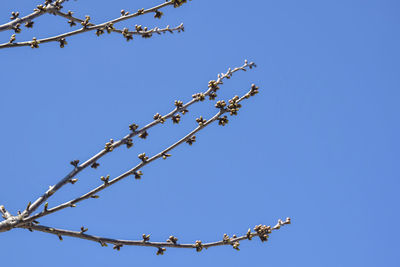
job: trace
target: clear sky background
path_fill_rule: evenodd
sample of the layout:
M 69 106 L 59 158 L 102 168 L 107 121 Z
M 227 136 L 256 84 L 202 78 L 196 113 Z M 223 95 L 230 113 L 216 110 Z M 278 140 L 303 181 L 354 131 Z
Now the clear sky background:
M 71 170 L 70 161 L 76 159 L 84 160 L 100 150 L 110 138 L 118 139 L 128 133 L 130 123 L 147 124 L 156 112 L 165 113 L 171 110 L 175 99 L 189 101 L 193 93 L 206 90 L 208 82 L 229 67 L 240 66 L 246 58 L 259 64 L 255 70 L 239 73 L 222 85 L 218 99 L 227 99 L 247 91 L 253 82 L 260 86 L 260 94 L 246 101 L 238 115 L 225 127 L 213 125 L 198 134 L 198 141 L 192 147 L 184 145 L 176 149 L 167 161 L 158 161 L 145 167 L 143 180 L 126 179 L 102 192 L 100 199 L 85 201 L 73 209 L 68 209 L 39 220 L 43 225 L 78 230 L 83 225 L 89 228 L 89 233 L 124 239 L 140 239 L 143 233 L 151 233 L 152 241 L 163 241 L 173 233 L 183 242 L 220 240 L 223 234 L 243 234 L 256 224 L 275 224 L 278 218 L 292 217 L 292 224 L 273 233 L 266 244 L 256 240 L 242 242 L 239 253 L 229 246 L 213 248 L 199 253 L 193 250 L 167 249 L 165 256 L 155 256 L 156 248 L 124 247 L 118 251 L 87 241 L 65 237 L 63 242 L 48 234 L 18 229 L 0 235 L 1 266 L 16 266 L 147 266 L 399 266 L 399 218 L 400 52 L 400 3 L 394 0 L 347 0 L 331 1 L 303 0 L 269 1 L 195 0 L 179 8 L 166 7 L 162 20 L 156 20 L 150 15 L 122 24 L 131 27 L 135 24 L 158 26 L 185 24 L 185 33 L 156 36 L 150 39 L 136 38 L 129 43 L 116 33 L 97 37 L 93 32 L 68 38 L 68 45 L 61 50 L 56 43 L 42 44 L 38 50 L 25 47 L 0 50 L 0 138 L 1 142 L 0 161 L 1 171 L 0 202 L 15 214 Z M 100 184 L 100 175 L 115 176 L 138 164 L 137 154 L 144 152 L 151 155 L 180 138 L 196 125 L 194 119 L 200 115 L 209 117 L 216 111 L 211 100 L 194 105 L 178 127 L 169 122 L 150 130 L 148 140 L 134 139 L 134 148 L 122 148 L 103 158 L 98 170 L 88 169 L 78 176 L 79 182 L 73 186 L 67 185 L 48 202 L 52 206 L 75 197 Z M 93 22 L 102 22 L 118 16 L 121 9 L 132 11 L 164 2 L 152 0 L 84 1 L 67 2 L 64 9 L 75 11 L 77 16 L 91 15 Z M 54 35 L 70 29 L 65 19 L 47 15 L 36 20 L 33 30 L 24 29 L 17 40 L 27 40 Z M 11 11 L 28 14 L 40 1 L 0 1 L 0 22 L 8 22 Z M 12 32 L 1 32 L 1 42 L 7 42 Z

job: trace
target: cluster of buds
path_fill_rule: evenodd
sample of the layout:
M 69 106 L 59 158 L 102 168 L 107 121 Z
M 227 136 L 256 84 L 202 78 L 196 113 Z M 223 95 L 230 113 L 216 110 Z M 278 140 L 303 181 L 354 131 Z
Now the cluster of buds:
M 217 95 L 216 93 L 212 91 L 213 92 L 209 92 L 211 93 L 207 96 L 209 96 L 209 100 L 216 100 L 214 99 L 218 96 Z
M 211 80 L 210 82 L 209 80 L 208 87 L 208 88 L 212 90 L 214 92 L 216 92 L 219 88 L 217 81 L 213 80 Z
M 146 162 L 149 158 L 150 157 L 147 157 L 145 153 L 142 153 L 138 155 L 138 158 L 142 160 L 142 162 Z
M 200 125 L 198 126 L 203 126 L 206 122 L 206 120 L 201 116 L 198 118 L 196 118 L 196 122 Z
M 164 255 L 164 253 L 166 250 L 166 248 L 160 247 L 159 247 L 156 253 L 156 255 Z
M 88 228 L 86 228 L 83 226 L 79 229 L 81 230 L 80 233 L 82 234 L 88 231 Z
M 228 110 L 229 108 L 230 115 L 237 115 L 238 110 L 241 108 L 241 104 L 238 103 L 239 98 L 240 97 L 236 96 L 229 100 Z
M 163 12 L 156 10 L 155 13 L 154 18 L 156 18 L 160 19 L 162 17 L 163 13 Z
M 129 129 L 133 132 L 137 129 L 138 129 L 139 126 L 137 124 L 133 123 L 130 125 L 129 124 Z
M 109 139 L 111 140 L 105 144 L 105 148 L 103 148 L 107 151 L 105 152 L 109 152 L 113 151 L 113 145 L 114 141 L 113 139 Z
M 140 15 L 144 14 L 144 8 L 140 9 L 138 9 L 137 12 L 138 15 Z
M 129 15 L 129 12 L 126 11 L 122 9 L 120 12 L 121 14 L 121 16 L 125 16 Z
M 141 179 L 142 174 L 143 175 L 142 171 L 139 170 L 139 171 L 134 172 L 135 179 Z
M 226 105 L 225 101 L 223 100 L 219 100 L 221 101 L 217 101 L 217 103 L 215 105 L 216 108 L 223 109 Z
M 76 168 L 77 168 L 78 164 L 79 164 L 79 160 L 74 160 L 69 163 Z
M 177 125 L 180 121 L 181 117 L 179 114 L 174 115 L 172 116 L 172 120 L 174 124 L 176 123 Z
M 97 168 L 100 164 L 96 162 L 94 162 L 91 164 L 91 168 L 97 169 Z
M 109 183 L 110 175 L 105 176 L 107 177 L 101 176 L 100 178 L 102 182 L 103 180 L 104 184 L 108 184 Z
M 174 104 L 177 110 L 181 112 L 183 115 L 188 112 L 188 110 L 183 108 L 183 102 L 178 100 L 175 100 Z
M 218 122 L 219 125 L 224 126 L 230 121 L 228 120 L 227 116 L 222 116 L 224 117 L 217 118 Z
M 40 42 L 35 38 L 37 37 L 33 37 L 32 41 L 30 43 L 31 48 L 39 48 L 39 44 Z
M 28 28 L 33 28 L 34 22 L 32 21 L 28 21 L 26 22 L 25 22 L 24 26 Z
M 20 13 L 18 12 L 13 12 L 15 11 L 11 12 L 11 15 L 10 20 L 14 20 L 17 19 Z
M 204 101 L 205 99 L 205 94 L 203 93 L 195 93 L 197 94 L 193 94 L 192 97 L 192 98 L 197 100 L 198 101 Z
M 133 36 L 132 33 L 130 33 L 128 28 L 124 28 L 122 31 L 122 34 L 127 41 L 132 40 L 133 40 Z
M 253 96 L 258 93 L 258 91 L 259 87 L 254 84 L 251 85 L 250 96 Z
M 9 43 L 13 43 L 16 39 L 16 34 L 12 34 L 12 36 L 10 38 Z
M 114 249 L 118 251 L 120 251 L 120 250 L 123 245 L 121 244 L 117 244 L 113 246 L 113 250 Z
M 76 24 L 74 20 L 73 19 L 70 19 L 70 21 L 69 19 L 67 23 L 71 26 L 70 27 L 76 26 Z M 72 13 L 71 11 L 71 15 L 72 17 Z
M 174 0 L 173 2 L 174 8 L 179 7 L 188 1 L 186 0 Z
M 240 243 L 236 241 L 236 242 L 233 243 L 232 246 L 234 249 L 239 251 L 240 250 L 239 245 L 240 247 Z
M 63 7 L 60 2 L 61 1 L 55 1 L 53 5 L 57 10 L 60 10 L 62 7 L 63 9 Z M 48 4 L 51 4 L 52 1 L 50 0 L 47 1 L 51 2 Z
M 67 43 L 66 39 L 64 38 L 62 38 L 58 40 L 60 44 L 60 48 L 64 48 Z
M 137 25 L 136 23 L 135 28 L 135 29 L 137 32 L 141 32 L 144 31 L 142 27 L 142 25 Z M 145 28 L 147 29 L 146 26 Z
M 34 11 L 38 11 L 45 12 L 46 11 L 46 7 L 40 4 L 41 5 L 37 5 L 37 6 L 34 10 Z
M 167 240 L 167 242 L 174 243 L 172 244 L 177 244 L 178 238 L 177 238 L 174 236 L 170 236 Z
M 125 142 L 126 145 L 128 149 L 132 147 L 133 145 L 133 143 L 132 138 L 127 138 Z
M 224 242 L 222 243 L 229 243 L 230 241 L 230 237 L 226 234 L 224 234 L 223 237 L 222 241 Z
M 203 245 L 201 241 L 199 240 L 198 239 L 195 243 L 195 247 L 197 252 L 199 252 L 203 249 Z
M 163 124 L 165 121 L 165 120 L 161 114 L 157 113 L 153 116 L 154 121 L 155 120 L 158 121 Z
M 146 139 L 148 135 L 147 131 L 143 131 L 143 132 L 139 134 L 139 138 Z
M 13 28 L 14 32 L 16 33 L 20 33 L 21 31 L 21 27 L 20 29 L 21 24 L 19 23 L 18 23 L 14 25 Z
M 90 16 L 86 15 L 85 18 L 85 20 L 81 22 L 81 25 L 84 27 L 82 28 L 87 28 L 89 26 L 90 22 L 89 23 L 90 19 Z
M 188 139 L 186 142 L 187 143 L 190 145 L 192 145 L 196 140 L 196 136 L 192 135 L 194 136 L 192 136 L 189 138 Z
M 108 34 L 109 34 L 116 29 L 114 28 L 113 23 L 109 23 L 105 26 L 107 27 L 105 28 Z
M 256 226 L 255 225 L 254 230 L 258 235 L 260 239 L 262 242 L 267 241 L 270 233 L 271 233 L 271 228 L 270 226 L 262 225 L 261 224 Z
M 144 242 L 148 242 L 150 239 L 150 234 L 147 235 L 145 234 L 142 235 L 143 241 Z
M 174 105 L 177 109 L 181 109 L 183 106 L 183 102 L 179 100 L 175 100 Z

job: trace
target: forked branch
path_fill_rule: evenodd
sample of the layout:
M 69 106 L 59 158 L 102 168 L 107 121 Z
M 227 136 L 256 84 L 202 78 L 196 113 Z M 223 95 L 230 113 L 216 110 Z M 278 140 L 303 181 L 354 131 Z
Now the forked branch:
M 99 198 L 98 193 L 125 178 L 132 176 L 136 179 L 141 179 L 143 174 L 141 169 L 147 165 L 161 158 L 166 159 L 171 156 L 170 152 L 179 145 L 186 143 L 190 145 L 196 141 L 196 134 L 212 123 L 218 121 L 219 125 L 224 126 L 229 122 L 228 117 L 223 114 L 237 115 L 242 101 L 258 94 L 258 87 L 252 83 L 250 90 L 241 97 L 235 96 L 227 102 L 222 100 L 216 102 L 215 106 L 218 110 L 215 115 L 207 120 L 201 116 L 196 119 L 197 126 L 179 140 L 150 157 L 144 153 L 138 154 L 139 164 L 111 180 L 109 175 L 100 177 L 101 185 L 78 197 L 49 209 L 47 200 L 61 188 L 69 183 L 74 184 L 79 180 L 75 176 L 90 166 L 95 169 L 99 167 L 99 160 L 119 147 L 125 145 L 129 148 L 133 146 L 133 137 L 137 136 L 144 139 L 148 136 L 148 130 L 157 125 L 164 123 L 167 119 L 171 119 L 173 123 L 180 123 L 182 115 L 188 112 L 188 108 L 195 103 L 203 101 L 208 97 L 211 101 L 217 97 L 217 92 L 224 79 L 229 79 L 237 71 L 251 69 L 257 65 L 246 60 L 243 65 L 219 74 L 217 79 L 209 81 L 207 90 L 193 95 L 191 100 L 185 103 L 179 100 L 175 100 L 173 109 L 168 113 L 164 115 L 157 113 L 153 116 L 153 121 L 140 128 L 136 123 L 129 125 L 130 132 L 118 141 L 111 140 L 105 144 L 103 149 L 82 163 L 78 159 L 70 162 L 74 169 L 70 172 L 33 202 L 29 202 L 26 208 L 14 216 L 1 205 L 0 212 L 4 220 L 0 222 L 0 232 L 8 231 L 14 228 L 23 228 L 33 231 L 39 231 L 56 235 L 61 239 L 66 236 L 98 242 L 104 247 L 111 243 L 118 251 L 123 245 L 157 247 L 157 255 L 163 254 L 167 247 L 180 248 L 191 248 L 197 251 L 215 246 L 230 245 L 235 249 L 239 250 L 240 241 L 258 236 L 261 241 L 267 241 L 270 233 L 291 222 L 288 217 L 285 221 L 279 220 L 274 227 L 263 225 L 254 226 L 254 232 L 249 229 L 246 235 L 229 237 L 225 233 L 221 241 L 202 243 L 199 239 L 194 243 L 181 244 L 176 237 L 170 236 L 166 242 L 150 242 L 150 235 L 143 234 L 143 240 L 122 240 L 86 234 L 88 229 L 83 227 L 78 231 L 59 229 L 39 224 L 38 219 L 69 207 L 75 207 L 77 203 L 92 198 Z M 38 5 L 34 12 L 20 19 L 18 12 L 12 12 L 11 21 L 0 26 L 0 31 L 11 30 L 15 32 L 7 43 L 0 44 L 0 48 L 27 46 L 38 48 L 40 43 L 59 42 L 61 48 L 67 44 L 66 37 L 72 36 L 91 31 L 96 31 L 96 35 L 100 36 L 106 32 L 121 34 L 128 41 L 137 35 L 148 38 L 155 34 L 179 32 L 184 30 L 183 23 L 172 29 L 169 25 L 164 28 L 156 27 L 152 29 L 139 25 L 135 25 L 134 30 L 125 29 L 118 29 L 114 27 L 116 23 L 150 13 L 154 13 L 154 18 L 160 18 L 163 14 L 160 10 L 169 5 L 178 7 L 187 2 L 186 0 L 170 0 L 148 9 L 140 9 L 132 13 L 122 10 L 120 17 L 98 24 L 92 22 L 89 15 L 83 19 L 75 17 L 71 11 L 67 13 L 61 11 L 64 0 L 46 0 L 44 4 Z M 26 28 L 31 28 L 34 24 L 33 19 L 45 14 L 51 14 L 67 19 L 71 27 L 80 24 L 81 28 L 54 36 L 41 39 L 34 38 L 30 41 L 16 42 L 16 34 L 21 31 L 21 23 L 25 23 Z M 32 215 L 42 204 L 43 210 Z
M 107 177 L 102 176 L 101 179 L 103 184 L 83 195 L 79 197 L 50 209 L 46 208 L 41 212 L 30 217 L 24 219 L 17 225 L 22 225 L 35 220 L 39 218 L 50 214 L 69 207 L 74 207 L 77 203 L 90 198 L 95 198 L 96 194 L 108 187 L 129 176 L 133 175 L 136 179 L 140 179 L 142 175 L 141 168 L 156 160 L 161 158 L 166 159 L 171 155 L 168 153 L 179 145 L 186 142 L 192 144 L 195 139 L 195 134 L 214 122 L 218 120 L 219 125 L 225 126 L 228 122 L 227 116 L 222 117 L 222 115 L 228 112 L 231 115 L 236 115 L 241 106 L 240 102 L 258 93 L 258 87 L 253 84 L 249 92 L 248 92 L 240 98 L 236 96 L 229 101 L 228 107 L 224 101 L 218 101 L 215 106 L 219 110 L 210 120 L 206 120 L 202 117 L 196 119 L 198 126 L 193 130 L 175 143 L 156 154 L 150 158 L 144 153 L 138 155 L 141 162 L 131 169 L 111 180 Z
M 208 89 L 205 92 L 194 94 L 192 100 L 184 104 L 180 101 L 175 101 L 175 108 L 167 114 L 156 119 L 154 121 L 139 129 L 139 126 L 135 124 L 131 124 L 130 127 L 131 132 L 120 140 L 116 141 L 113 140 L 105 144 L 105 148 L 78 166 L 79 160 L 76 164 L 74 169 L 56 184 L 48 189 L 44 194 L 31 204 L 22 212 L 22 218 L 25 218 L 33 212 L 57 191 L 62 187 L 67 184 L 73 179 L 75 178 L 78 173 L 90 166 L 98 168 L 97 167 L 99 163 L 97 161 L 105 155 L 111 152 L 115 149 L 125 144 L 128 146 L 132 143 L 132 138 L 137 135 L 142 138 L 146 138 L 148 134 L 147 130 L 171 118 L 178 122 L 180 120 L 179 112 L 183 114 L 187 112 L 189 106 L 193 104 L 204 100 L 207 95 L 211 99 L 215 99 L 217 90 L 219 89 L 219 85 L 222 84 L 224 79 L 230 78 L 232 74 L 240 70 L 245 71 L 246 69 L 255 67 L 255 63 L 246 61 L 245 61 L 244 65 L 233 69 L 229 69 L 226 73 L 219 74 L 217 80 L 210 81 Z

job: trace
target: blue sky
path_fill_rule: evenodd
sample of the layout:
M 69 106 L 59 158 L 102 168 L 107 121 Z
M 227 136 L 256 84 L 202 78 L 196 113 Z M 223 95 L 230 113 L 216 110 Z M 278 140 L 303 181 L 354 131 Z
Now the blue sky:
M 180 146 L 167 161 L 158 161 L 144 168 L 142 181 L 127 179 L 101 193 L 101 199 L 85 201 L 74 209 L 69 209 L 39 220 L 44 225 L 77 230 L 83 225 L 89 228 L 89 233 L 125 239 L 139 239 L 143 233 L 151 233 L 152 240 L 161 242 L 173 233 L 183 242 L 220 240 L 223 234 L 241 234 L 257 224 L 275 224 L 277 219 L 291 217 L 294 222 L 273 234 L 267 244 L 256 240 L 243 242 L 239 252 L 229 247 L 219 247 L 198 253 L 192 250 L 167 249 L 165 256 L 156 256 L 153 248 L 124 247 L 118 252 L 91 242 L 66 237 L 62 243 L 52 235 L 17 229 L 0 235 L 0 248 L 3 265 L 65 266 L 89 264 L 96 266 L 197 266 L 212 265 L 237 266 L 398 266 L 399 234 L 396 224 L 398 220 L 399 159 L 400 41 L 398 31 L 400 24 L 398 0 L 311 1 L 204 1 L 194 0 L 178 9 L 167 7 L 161 20 L 147 16 L 126 22 L 121 27 L 137 24 L 159 26 L 185 24 L 185 33 L 157 36 L 150 39 L 136 38 L 129 43 L 115 33 L 98 38 L 93 32 L 69 38 L 68 45 L 62 50 L 55 44 L 42 44 L 38 50 L 27 47 L 0 50 L 0 116 L 2 148 L 0 153 L 1 179 L 0 202 L 14 214 L 71 170 L 69 162 L 74 159 L 84 160 L 100 150 L 110 138 L 118 139 L 128 133 L 128 125 L 133 122 L 143 125 L 151 121 L 155 112 L 166 113 L 173 107 L 174 100 L 188 101 L 193 93 L 206 90 L 208 81 L 228 68 L 242 65 L 245 58 L 258 64 L 255 70 L 239 73 L 222 85 L 218 99 L 227 99 L 247 91 L 252 82 L 260 86 L 260 94 L 246 101 L 238 115 L 225 128 L 214 124 L 197 135 L 198 141 L 192 147 Z M 208 117 L 214 114 L 213 101 L 195 104 L 179 126 L 169 123 L 150 129 L 148 140 L 134 139 L 135 146 L 129 150 L 123 148 L 104 157 L 98 170 L 89 169 L 80 174 L 78 184 L 64 187 L 48 204 L 52 206 L 83 193 L 99 184 L 99 176 L 108 174 L 115 176 L 138 164 L 137 154 L 144 152 L 151 155 L 180 138 L 196 125 L 194 119 L 201 115 Z M 77 16 L 91 15 L 93 21 L 102 22 L 118 16 L 121 9 L 132 10 L 152 6 L 164 1 L 68 1 L 64 9 L 75 11 Z M 64 18 L 43 16 L 36 21 L 33 30 L 24 29 L 18 40 L 57 34 L 70 29 Z M 40 1 L 1 1 L 0 16 L 2 22 L 7 22 L 12 10 L 27 15 Z M 11 32 L 1 32 L 0 39 L 7 43 Z

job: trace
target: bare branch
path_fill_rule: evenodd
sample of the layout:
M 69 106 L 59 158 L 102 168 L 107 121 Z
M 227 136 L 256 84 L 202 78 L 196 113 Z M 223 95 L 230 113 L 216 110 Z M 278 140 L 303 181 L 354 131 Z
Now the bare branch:
M 130 141 L 132 137 L 146 133 L 148 129 L 172 117 L 179 112 L 185 113 L 188 107 L 196 102 L 203 101 L 205 96 L 214 97 L 215 92 L 220 84 L 222 84 L 225 78 L 231 78 L 232 74 L 240 70 L 246 71 L 246 68 L 254 68 L 256 63 L 245 61 L 244 65 L 233 69 L 233 70 L 229 68 L 227 72 L 219 74 L 217 81 L 210 81 L 208 90 L 203 93 L 193 95 L 193 99 L 185 104 L 183 104 L 179 101 L 176 101 L 175 105 L 176 107 L 172 111 L 158 119 L 137 130 L 137 125 L 132 124 L 131 127 L 132 132 L 120 140 L 115 142 L 108 142 L 109 145 L 95 155 L 80 165 L 76 165 L 74 169 L 56 184 L 52 186 L 40 197 L 22 213 L 22 218 L 26 218 L 58 190 L 66 184 L 84 169 L 93 164 L 97 163 L 98 160 L 106 154 L 112 151 L 116 148 Z
M 136 25 L 135 27 L 136 31 L 129 31 L 129 29 L 126 29 L 122 30 L 114 28 L 110 28 L 110 31 L 115 32 L 121 34 L 123 34 L 126 39 L 129 40 L 127 37 L 130 35 L 140 35 L 145 38 L 151 37 L 153 33 L 155 33 L 159 34 L 165 32 L 169 32 L 171 33 L 175 31 L 184 31 L 183 23 L 182 22 L 179 26 L 172 28 L 170 28 L 169 24 L 168 26 L 164 28 L 160 28 L 156 27 L 148 30 L 147 27 L 143 27 L 140 25 Z M 69 19 L 69 22 L 72 21 L 80 23 L 80 24 L 84 22 L 84 20 L 82 19 L 77 18 L 72 15 L 72 12 L 65 13 L 58 10 L 57 9 L 54 13 L 54 14 Z M 104 33 L 104 31 L 98 30 L 95 34 L 100 35 Z M 92 23 L 88 23 L 88 26 L 94 26 L 96 25 Z M 126 14 L 124 10 L 123 14 Z
M 48 12 L 50 12 L 54 10 L 58 10 L 58 8 L 60 8 L 62 3 L 66 1 L 64 0 L 56 0 L 54 4 L 50 3 L 42 5 L 40 5 L 40 8 L 35 9 L 34 12 L 26 16 L 21 18 L 17 17 L 11 21 L 2 25 L 0 25 L 0 32 L 2 31 L 9 30 L 13 30 L 17 24 L 21 24 L 25 22 L 30 22 L 34 19 Z
M 285 221 L 279 220 L 277 224 L 273 227 L 264 225 L 258 225 L 253 228 L 254 232 L 252 232 L 250 228 L 246 234 L 238 237 L 234 234 L 231 238 L 224 233 L 223 239 L 219 241 L 207 243 L 203 243 L 198 240 L 194 243 L 184 244 L 178 243 L 176 237 L 170 236 L 167 242 L 149 242 L 150 235 L 143 235 L 143 240 L 125 240 L 96 236 L 87 234 L 81 230 L 80 232 L 61 229 L 40 225 L 30 225 L 21 227 L 26 229 L 39 231 L 56 235 L 62 240 L 62 236 L 67 236 L 96 242 L 103 246 L 107 246 L 107 244 L 113 244 L 115 249 L 119 250 L 123 245 L 134 246 L 142 246 L 160 248 L 170 247 L 171 248 L 187 248 L 196 249 L 199 253 L 203 248 L 206 249 L 212 247 L 218 246 L 231 245 L 234 249 L 239 250 L 239 241 L 246 240 L 246 239 L 250 240 L 254 237 L 259 237 L 262 242 L 267 241 L 272 231 L 280 229 L 281 226 L 292 223 L 289 217 Z M 163 254 L 158 249 L 157 254 Z M 166 251 L 162 248 L 162 252 Z
M 140 169 L 157 159 L 163 158 L 165 159 L 170 156 L 168 153 L 179 145 L 185 142 L 187 142 L 198 132 L 213 122 L 219 119 L 219 124 L 223 126 L 228 122 L 226 116 L 222 118 L 221 117 L 224 113 L 228 112 L 232 115 L 236 115 L 239 108 L 241 107 L 239 103 L 245 99 L 256 94 L 258 91 L 258 87 L 253 84 L 249 92 L 248 92 L 240 98 L 236 96 L 229 101 L 230 104 L 226 107 L 225 101 L 218 101 L 215 106 L 220 110 L 211 119 L 205 120 L 201 117 L 195 120 L 198 122 L 198 126 L 193 130 L 178 141 L 160 152 L 149 158 L 143 153 L 138 156 L 142 161 L 138 165 L 113 179 L 109 181 L 109 176 L 105 177 L 102 177 L 103 184 L 83 195 L 77 198 L 50 209 L 45 209 L 41 212 L 36 214 L 33 216 L 23 219 L 18 225 L 23 225 L 39 218 L 69 207 L 74 207 L 79 202 L 92 197 L 99 192 L 125 178 L 131 175 L 134 175 L 136 179 L 140 179 L 142 174 Z
M 114 28 L 113 25 L 119 22 L 136 17 L 143 15 L 148 13 L 159 12 L 158 10 L 170 5 L 177 7 L 181 5 L 187 1 L 177 0 L 170 0 L 158 5 L 154 7 L 145 10 L 140 8 L 137 12 L 130 14 L 125 13 L 121 17 L 99 24 L 95 25 L 90 23 L 90 16 L 86 16 L 86 20 L 80 21 L 83 27 L 77 30 L 72 31 L 55 36 L 46 38 L 40 39 L 33 38 L 32 41 L 18 42 L 11 41 L 11 40 L 7 43 L 0 44 L 0 49 L 5 48 L 18 47 L 25 46 L 29 46 L 33 48 L 38 48 L 41 43 L 53 42 L 57 41 L 63 43 L 65 42 L 65 38 L 71 36 L 94 30 L 98 30 L 102 31 L 106 30 L 111 32 Z M 57 13 L 57 9 L 52 9 L 49 11 L 47 11 L 45 7 L 43 12 L 49 12 L 60 15 L 62 14 Z M 183 30 L 180 27 L 179 30 Z M 146 30 L 143 31 L 146 32 Z
M 138 155 L 140 162 L 134 167 L 111 180 L 109 175 L 100 177 L 102 184 L 81 196 L 49 209 L 48 199 L 61 188 L 68 183 L 75 184 L 78 180 L 75 176 L 89 166 L 96 169 L 99 165 L 98 161 L 104 156 L 122 145 L 126 145 L 128 149 L 133 146 L 132 138 L 136 135 L 144 139 L 148 136 L 148 130 L 154 126 L 162 123 L 171 118 L 173 123 L 179 123 L 181 119 L 180 112 L 183 116 L 192 104 L 200 101 L 204 101 L 206 97 L 213 101 L 217 96 L 217 92 L 224 79 L 230 79 L 235 71 L 251 69 L 256 65 L 246 60 L 243 65 L 219 74 L 217 80 L 210 80 L 206 91 L 192 95 L 192 99 L 185 104 L 179 100 L 175 100 L 174 109 L 164 115 L 157 113 L 153 116 L 153 121 L 141 128 L 134 123 L 129 126 L 131 132 L 117 142 L 112 139 L 107 142 L 102 150 L 81 164 L 79 160 L 74 160 L 69 163 L 74 167 L 72 171 L 45 192 L 34 203 L 29 202 L 24 211 L 14 216 L 6 210 L 4 206 L 0 205 L 0 212 L 4 220 L 0 222 L 0 232 L 8 231 L 14 228 L 23 228 L 33 231 L 39 231 L 56 235 L 61 240 L 66 236 L 98 242 L 101 246 L 114 245 L 114 249 L 119 250 L 123 245 L 157 247 L 157 255 L 163 255 L 167 247 L 180 248 L 192 248 L 199 252 L 204 248 L 226 245 L 231 245 L 234 249 L 239 250 L 240 241 L 258 236 L 262 242 L 267 241 L 271 232 L 291 222 L 288 217 L 285 221 L 279 220 L 274 227 L 263 225 L 255 225 L 253 233 L 250 228 L 245 235 L 238 237 L 234 235 L 230 237 L 224 233 L 222 240 L 203 244 L 199 239 L 194 243 L 182 244 L 178 242 L 178 238 L 171 236 L 164 242 L 151 242 L 149 234 L 143 234 L 143 240 L 123 240 L 91 235 L 87 234 L 88 229 L 82 226 L 79 231 L 73 231 L 55 228 L 38 224 L 40 223 L 35 220 L 69 207 L 75 207 L 77 203 L 90 198 L 99 198 L 96 194 L 114 184 L 129 176 L 134 176 L 135 179 L 141 179 L 143 167 L 161 158 L 166 159 L 171 156 L 170 151 L 184 143 L 191 145 L 197 140 L 195 134 L 217 120 L 219 125 L 224 126 L 229 122 L 225 113 L 236 116 L 241 106 L 241 102 L 258 93 L 258 87 L 252 83 L 250 90 L 241 97 L 235 96 L 226 103 L 222 100 L 216 102 L 215 107 L 219 110 L 214 116 L 207 120 L 201 116 L 196 119 L 198 126 L 176 142 L 150 157 L 143 153 Z M 159 10 L 170 5 L 178 7 L 184 4 L 188 0 L 167 0 L 161 4 L 147 9 L 140 9 L 133 13 L 121 9 L 121 16 L 117 18 L 98 24 L 92 23 L 89 15 L 83 19 L 74 17 L 72 12 L 65 13 L 61 11 L 64 0 L 46 0 L 43 5 L 38 5 L 34 12 L 19 19 L 19 12 L 12 12 L 11 21 L 0 26 L 0 31 L 11 30 L 15 32 L 7 43 L 0 44 L 0 48 L 6 48 L 26 46 L 38 48 L 40 44 L 50 42 L 59 42 L 61 48 L 67 44 L 66 37 L 72 36 L 95 30 L 98 37 L 106 32 L 114 32 L 122 35 L 127 41 L 132 40 L 135 34 L 147 39 L 155 34 L 179 32 L 184 30 L 183 23 L 172 28 L 168 25 L 164 28 L 156 27 L 151 29 L 137 24 L 132 31 L 127 28 L 120 29 L 114 28 L 114 24 L 149 13 L 154 13 L 154 18 L 160 18 L 164 14 Z M 20 24 L 25 22 L 26 28 L 32 28 L 34 19 L 46 13 L 62 17 L 67 19 L 71 27 L 80 24 L 81 28 L 50 37 L 39 39 L 35 37 L 30 41 L 17 42 L 16 34 L 21 31 Z M 43 210 L 32 215 L 43 203 Z

